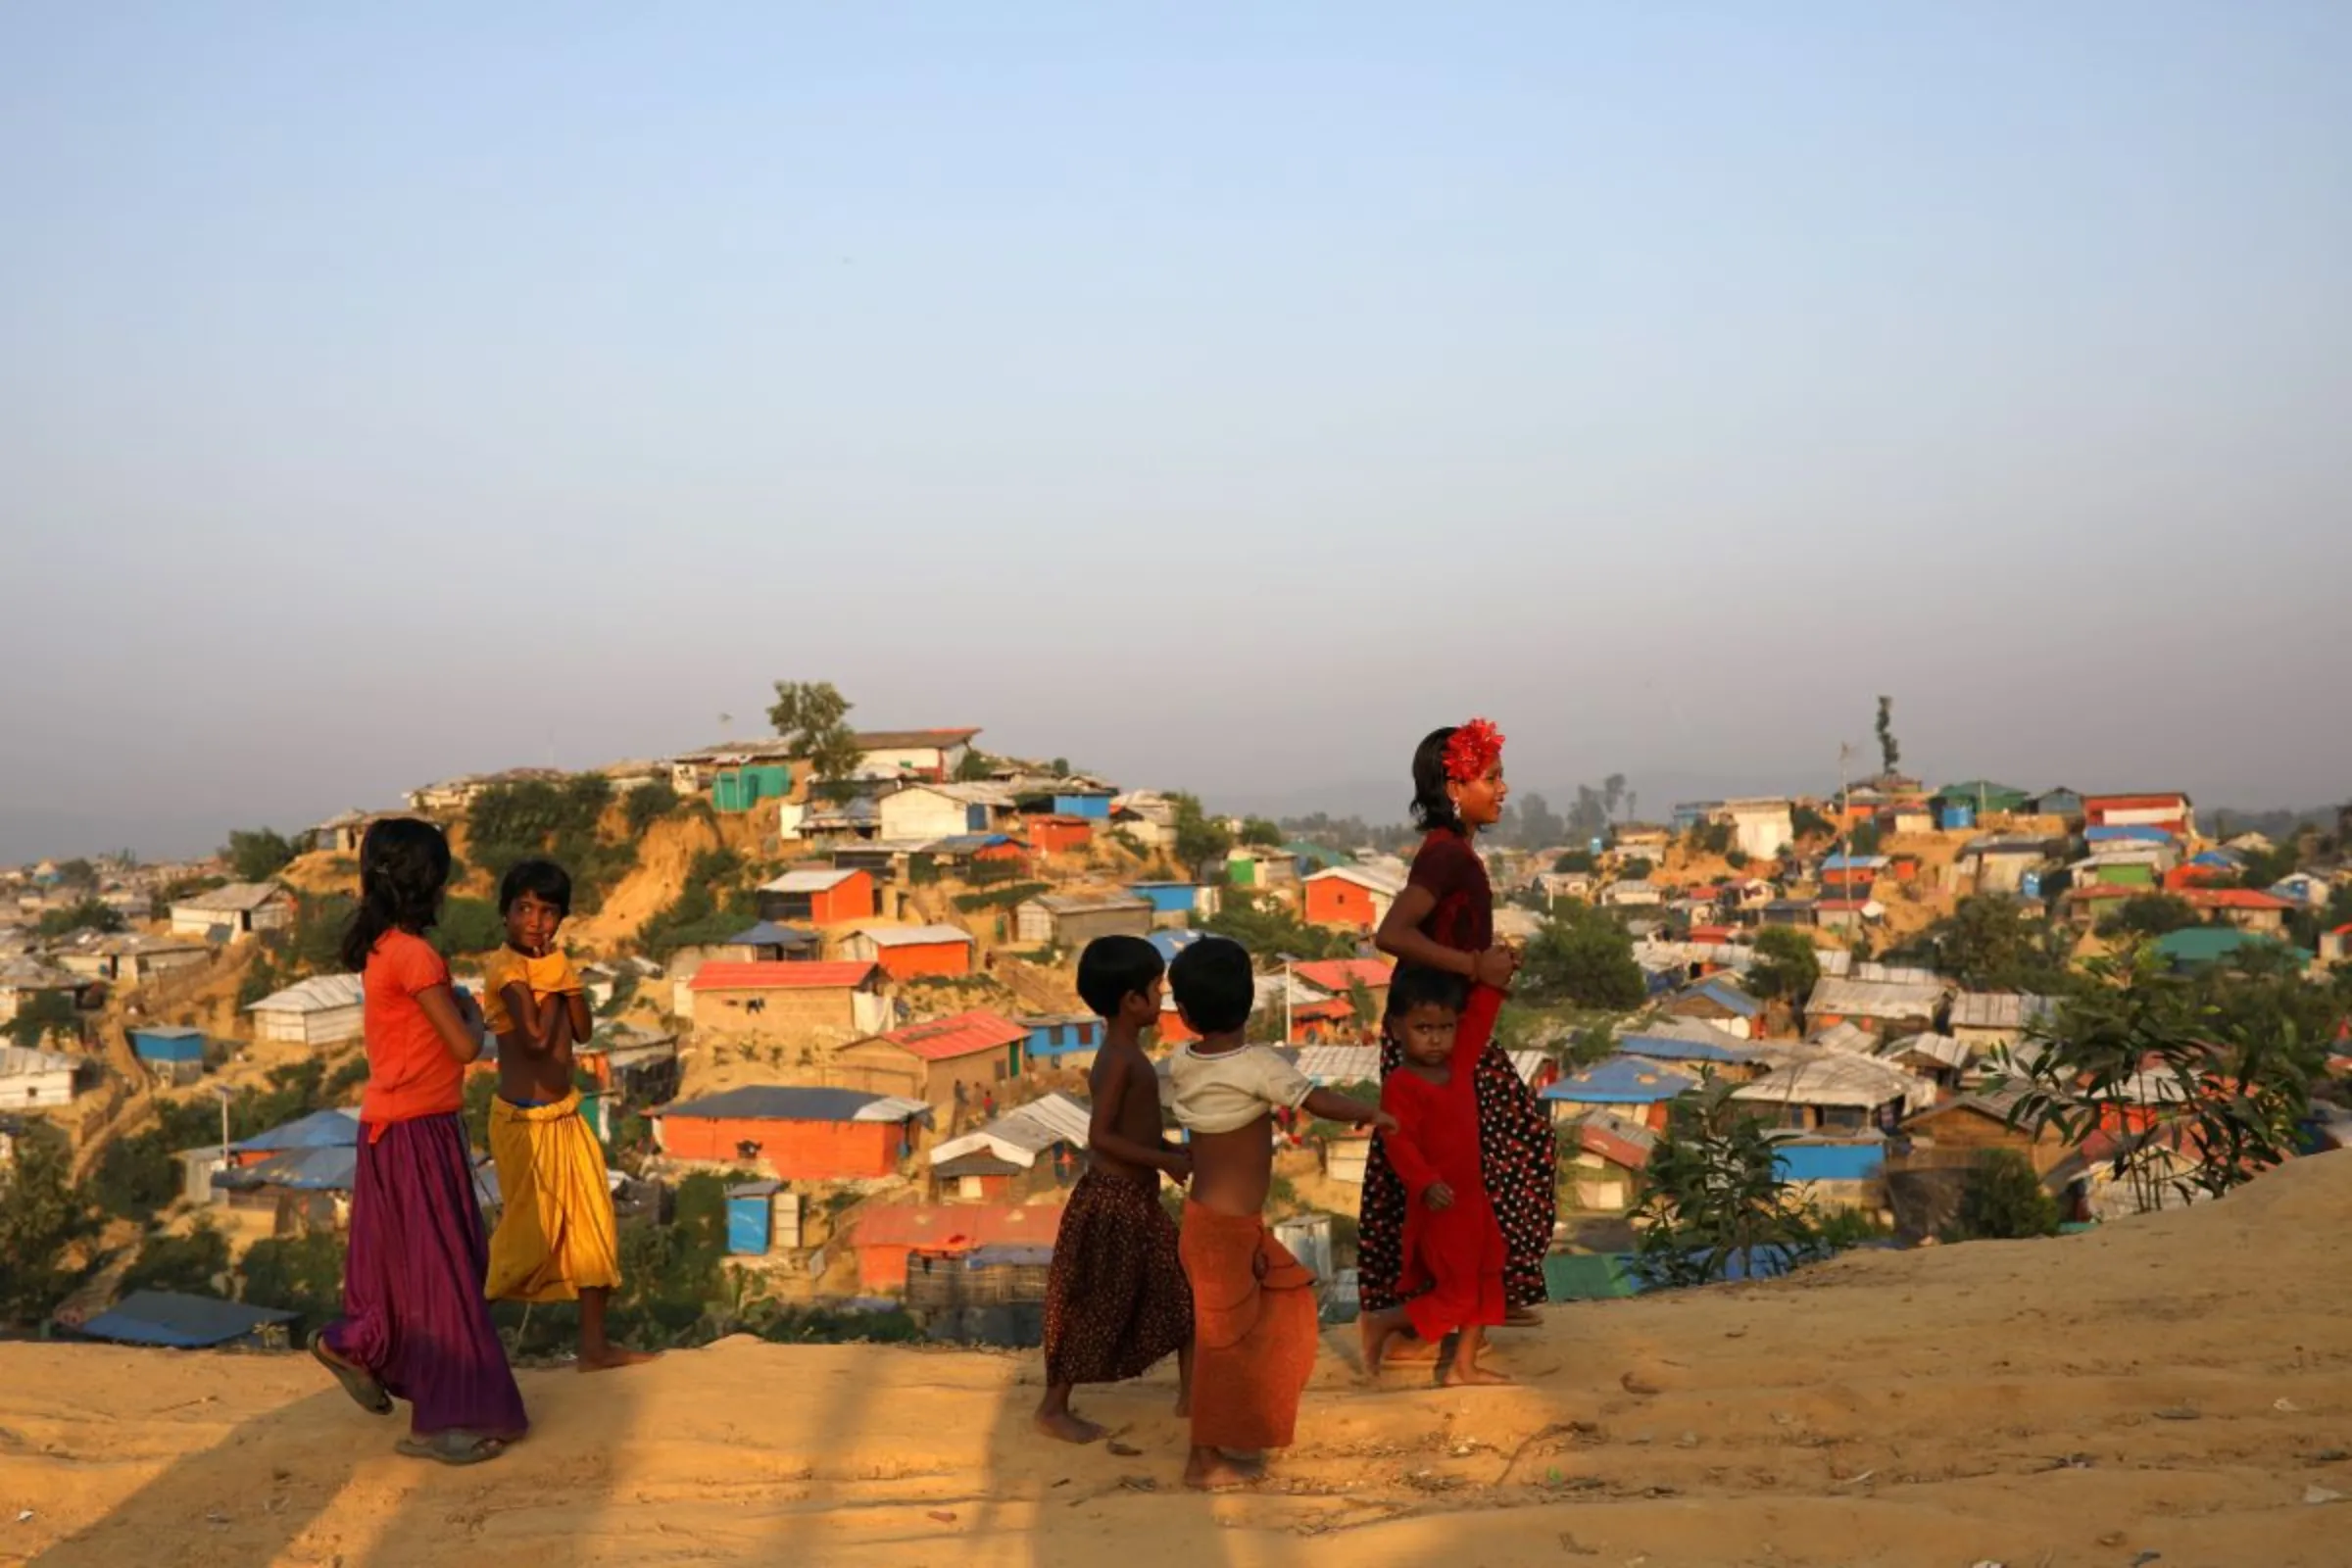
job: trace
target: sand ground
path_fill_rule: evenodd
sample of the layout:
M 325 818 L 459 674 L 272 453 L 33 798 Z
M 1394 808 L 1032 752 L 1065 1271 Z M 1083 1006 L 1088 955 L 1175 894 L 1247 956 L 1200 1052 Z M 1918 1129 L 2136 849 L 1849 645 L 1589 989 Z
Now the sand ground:
M 536 1434 L 493 1465 L 446 1471 L 394 1456 L 400 1418 L 367 1418 L 300 1357 L 156 1352 L 59 1345 L 0 1345 L 0 1563 L 77 1565 L 408 1565 L 1059 1564 L 1168 1568 L 1287 1564 L 1899 1565 L 1904 1568 L 2352 1564 L 2352 1316 L 2344 1313 L 2340 1235 L 2352 1211 L 2352 1156 L 2300 1161 L 2225 1201 L 2059 1240 L 1854 1255 L 1777 1284 L 1550 1309 L 1547 1329 L 1503 1342 L 1496 1360 L 1527 1380 L 1516 1390 L 1437 1393 L 1399 1376 L 1373 1390 L 1353 1373 L 1348 1333 L 1332 1335 L 1292 1449 L 1262 1493 L 1210 1499 L 1181 1492 L 1171 1373 L 1080 1399 L 1132 1451 L 1050 1446 L 1028 1431 L 1039 1363 L 1031 1356 L 730 1341 L 623 1374 L 524 1373 Z

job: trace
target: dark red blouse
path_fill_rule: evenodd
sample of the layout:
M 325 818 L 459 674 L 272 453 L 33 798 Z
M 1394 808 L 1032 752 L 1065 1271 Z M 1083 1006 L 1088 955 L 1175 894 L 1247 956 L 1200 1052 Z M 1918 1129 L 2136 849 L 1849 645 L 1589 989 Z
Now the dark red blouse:
M 1446 948 L 1469 953 L 1482 952 L 1493 945 L 1493 895 L 1485 864 L 1467 836 L 1443 827 L 1428 834 L 1412 861 L 1407 884 L 1428 889 L 1436 899 L 1435 906 L 1417 927 L 1423 935 Z

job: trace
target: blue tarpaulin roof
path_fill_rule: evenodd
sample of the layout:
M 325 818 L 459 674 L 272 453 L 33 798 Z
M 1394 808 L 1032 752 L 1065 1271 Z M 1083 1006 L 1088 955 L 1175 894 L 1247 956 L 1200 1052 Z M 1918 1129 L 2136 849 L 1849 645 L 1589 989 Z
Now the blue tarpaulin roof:
M 1628 1056 L 1615 1056 L 1542 1090 L 1541 1098 L 1590 1103 L 1649 1103 L 1674 1098 L 1696 1087 L 1698 1082 L 1689 1075 Z
M 2160 827 L 2149 825 L 2103 825 L 2087 827 L 2084 833 L 2085 843 L 2114 842 L 2120 841 L 2131 842 L 2170 843 L 2176 835 Z
M 84 1322 L 77 1331 L 85 1337 L 125 1344 L 191 1348 L 218 1346 L 248 1338 L 261 1328 L 291 1322 L 298 1315 L 287 1311 L 260 1308 L 214 1298 L 154 1291 L 133 1292 L 110 1309 Z
M 231 1146 L 233 1152 L 273 1152 L 290 1150 L 356 1147 L 359 1137 L 359 1123 L 355 1113 L 345 1109 L 326 1109 L 310 1114 Z
M 1667 1035 L 1635 1034 L 1621 1037 L 1615 1043 L 1616 1051 L 1626 1055 L 1673 1061 L 1697 1061 L 1727 1063 L 1740 1063 L 1756 1060 L 1756 1053 L 1729 1044 L 1718 1044 Z
M 217 1172 L 215 1185 L 233 1190 L 246 1190 L 266 1186 L 301 1191 L 350 1192 L 355 1188 L 357 1146 L 345 1147 L 318 1147 L 289 1150 L 250 1166 Z
M 1152 931 L 1146 938 L 1159 955 L 1163 961 L 1172 963 L 1176 956 L 1186 948 L 1201 939 L 1203 933 L 1186 928 L 1162 928 Z
M 1693 993 L 1715 1002 L 1740 1016 L 1753 1018 L 1763 1011 L 1763 1004 L 1736 985 L 1720 979 L 1709 979 L 1692 988 Z

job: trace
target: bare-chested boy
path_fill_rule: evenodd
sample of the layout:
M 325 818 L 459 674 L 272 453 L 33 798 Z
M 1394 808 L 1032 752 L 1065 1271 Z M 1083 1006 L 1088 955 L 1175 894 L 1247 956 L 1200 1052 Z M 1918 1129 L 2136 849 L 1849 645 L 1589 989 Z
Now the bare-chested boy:
M 1164 965 L 1152 944 L 1134 936 L 1110 936 L 1090 943 L 1079 959 L 1078 991 L 1088 1006 L 1104 1020 L 1103 1038 L 1090 1072 L 1090 1163 L 1063 1212 L 1049 1275 L 1044 1333 L 1047 1390 L 1033 1419 L 1041 1432 L 1063 1441 L 1088 1444 L 1103 1436 L 1103 1429 L 1069 1409 L 1074 1385 L 1133 1379 L 1172 1352 L 1180 1355 L 1179 1414 L 1188 1413 L 1193 1323 L 1190 1290 L 1180 1262 L 1178 1231 L 1157 1197 L 1162 1173 L 1183 1184 L 1191 1175 L 1190 1154 L 1164 1137 L 1155 1066 L 1142 1050 L 1141 1034 L 1158 1019 Z

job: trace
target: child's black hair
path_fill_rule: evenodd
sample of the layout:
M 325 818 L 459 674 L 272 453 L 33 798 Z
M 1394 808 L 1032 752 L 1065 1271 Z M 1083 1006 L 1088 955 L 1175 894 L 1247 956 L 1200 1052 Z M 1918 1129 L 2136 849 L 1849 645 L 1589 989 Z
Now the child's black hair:
M 1410 808 L 1415 825 L 1422 833 L 1447 828 L 1460 834 L 1466 830 L 1448 791 L 1449 778 L 1445 753 L 1458 726 L 1445 726 L 1430 732 L 1416 748 L 1411 767 L 1415 792 Z
M 561 915 L 567 918 L 570 912 L 572 885 L 569 875 L 561 865 L 548 858 L 532 858 L 516 862 L 502 879 L 499 895 L 499 911 L 503 917 L 520 896 L 528 894 L 557 907 Z
M 448 840 L 434 824 L 416 818 L 387 818 L 368 826 L 360 850 L 361 900 L 342 936 L 339 954 L 347 970 L 363 971 L 377 941 L 394 928 L 419 935 L 435 923 L 452 862 Z
M 1209 936 L 1180 951 L 1168 972 L 1169 984 L 1179 1009 L 1190 1025 L 1203 1035 L 1233 1032 L 1245 1027 L 1254 1006 L 1255 987 L 1250 955 L 1239 943 Z
M 1123 934 L 1101 937 L 1089 943 L 1082 952 L 1077 970 L 1077 991 L 1089 1009 L 1106 1021 L 1115 1018 L 1128 995 L 1144 992 L 1166 972 L 1166 966 L 1157 950 L 1144 938 Z
M 1435 1004 L 1458 1014 L 1466 1004 L 1468 984 L 1464 978 L 1442 970 L 1415 964 L 1399 964 L 1393 975 L 1387 1001 L 1387 1015 L 1392 1018 L 1399 1018 L 1420 1006 Z

